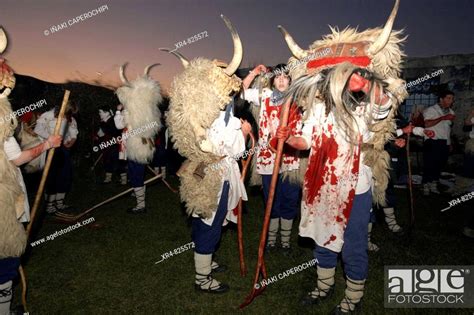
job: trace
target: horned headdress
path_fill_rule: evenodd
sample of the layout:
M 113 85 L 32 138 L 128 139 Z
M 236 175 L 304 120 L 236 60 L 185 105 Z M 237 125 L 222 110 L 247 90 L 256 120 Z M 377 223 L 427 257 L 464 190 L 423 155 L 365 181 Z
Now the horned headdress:
M 347 89 L 349 79 L 354 72 L 362 73 L 372 84 L 371 94 L 363 101 L 372 105 L 375 103 L 375 85 L 390 92 L 391 106 L 387 119 L 370 122 L 370 128 L 375 134 L 368 146 L 362 148 L 366 151 L 364 164 L 372 167 L 375 179 L 374 198 L 379 203 L 384 204 L 384 193 L 388 180 L 388 154 L 384 150 L 384 144 L 391 138 L 394 128 L 393 118 L 399 103 L 403 101 L 407 94 L 404 85 L 404 81 L 400 79 L 401 58 L 405 56 L 400 47 L 406 38 L 402 36 L 402 31 L 392 31 L 399 5 L 399 0 L 397 0 L 384 27 L 371 29 L 360 32 L 353 28 L 346 28 L 341 31 L 336 28 L 331 27 L 331 34 L 325 36 L 320 40 L 314 41 L 307 50 L 301 48 L 283 27 L 279 27 L 293 56 L 289 60 L 290 75 L 293 81 L 288 93 L 294 97 L 297 104 L 307 110 L 316 102 L 325 102 L 327 112 L 332 111 L 337 121 L 342 126 L 346 136 L 352 143 L 356 143 L 357 132 L 354 128 L 352 112 L 356 103 L 360 103 L 361 99 L 356 99 Z M 378 110 L 386 110 L 379 107 Z
M 234 47 L 234 55 L 229 65 L 217 60 L 211 60 L 199 57 L 189 61 L 182 55 L 175 51 L 170 52 L 180 59 L 184 67 L 184 71 L 175 77 L 172 83 L 170 93 L 171 99 L 167 122 L 172 140 L 179 153 L 188 159 L 186 168 L 182 168 L 180 192 L 182 200 L 187 203 L 188 213 L 198 213 L 205 217 L 210 216 L 212 211 L 218 207 L 216 198 L 221 184 L 221 178 L 218 168 L 208 166 L 202 179 L 193 174 L 200 164 L 210 166 L 219 162 L 221 157 L 213 153 L 211 144 L 206 138 L 206 131 L 219 116 L 220 111 L 232 100 L 231 94 L 240 90 L 241 80 L 234 73 L 242 62 L 243 50 L 239 35 L 227 18 L 222 15 L 221 16 L 232 35 Z
M 126 63 L 120 67 L 120 76 L 123 86 L 117 89 L 116 93 L 120 101 L 124 106 L 125 110 L 124 114 L 127 131 L 131 136 L 126 139 L 127 158 L 140 163 L 145 164 L 151 161 L 155 150 L 154 139 L 156 135 L 161 127 L 161 114 L 158 106 L 162 101 L 161 89 L 160 84 L 149 76 L 149 72 L 152 67 L 160 64 L 153 64 L 146 67 L 144 71 L 143 75 L 130 82 L 125 75 L 125 69 Z
M 25 196 L 17 179 L 18 171 L 15 165 L 7 159 L 4 149 L 4 144 L 8 137 L 12 136 L 17 125 L 16 119 L 12 113 L 12 109 L 7 97 L 15 85 L 15 78 L 13 72 L 4 62 L 3 57 L 0 61 L 0 160 L 0 240 L 0 259 L 8 257 L 17 257 L 22 254 L 26 246 L 27 236 L 25 230 L 22 225 L 17 219 L 24 213 L 24 204 Z M 8 43 L 6 35 L 1 27 L 0 29 L 0 55 L 4 52 Z

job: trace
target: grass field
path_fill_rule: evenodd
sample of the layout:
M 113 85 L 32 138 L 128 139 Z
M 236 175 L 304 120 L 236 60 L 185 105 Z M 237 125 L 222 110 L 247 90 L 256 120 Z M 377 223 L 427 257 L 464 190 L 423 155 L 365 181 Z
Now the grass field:
M 225 229 L 218 254 L 219 262 L 228 266 L 228 271 L 215 277 L 231 285 L 231 291 L 224 295 L 212 295 L 195 292 L 193 285 L 194 275 L 193 252 L 190 250 L 156 264 L 163 254 L 190 242 L 190 225 L 177 195 L 171 192 L 159 180 L 147 189 L 147 214 L 134 216 L 126 213 L 126 209 L 134 205 L 134 198 L 127 196 L 103 206 L 90 214 L 101 227 L 85 226 L 29 249 L 25 266 L 29 287 L 29 310 L 31 314 L 251 314 L 328 314 L 342 297 L 344 286 L 341 266 L 337 266 L 336 295 L 322 305 L 315 307 L 304 307 L 299 304 L 300 298 L 315 286 L 316 268 L 310 268 L 272 284 L 243 311 L 237 308 L 250 291 L 256 263 L 257 249 L 263 218 L 263 203 L 257 188 L 249 190 L 249 200 L 244 218 L 245 251 L 249 274 L 243 279 L 239 272 L 236 228 L 231 226 Z M 390 233 L 381 219 L 375 226 L 372 240 L 382 248 L 378 253 L 370 253 L 370 269 L 363 304 L 363 314 L 473 314 L 471 309 L 383 309 L 384 265 L 474 265 L 474 242 L 461 236 L 460 230 L 473 210 L 474 200 L 463 203 L 441 214 L 440 210 L 448 205 L 449 196 L 422 197 L 420 190 L 415 190 L 416 224 L 411 237 L 397 237 Z M 76 170 L 73 190 L 67 202 L 80 209 L 85 209 L 125 189 L 115 184 L 105 186 L 94 183 L 92 173 L 85 167 Z M 311 246 L 297 237 L 295 225 L 292 237 L 293 253 L 288 257 L 277 251 L 266 256 L 268 275 L 272 276 L 312 259 Z M 38 219 L 37 230 L 31 241 L 43 238 L 69 225 L 54 223 L 44 217 Z M 398 218 L 405 227 L 409 217 L 406 190 L 398 190 L 399 207 Z M 19 286 L 15 291 L 15 303 L 19 303 Z M 178 186 L 177 178 L 170 178 L 170 184 Z

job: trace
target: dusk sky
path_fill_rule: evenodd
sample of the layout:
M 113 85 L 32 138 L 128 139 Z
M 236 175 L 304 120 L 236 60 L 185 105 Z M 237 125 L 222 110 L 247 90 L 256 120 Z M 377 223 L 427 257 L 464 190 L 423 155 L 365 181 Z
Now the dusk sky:
M 68 80 L 90 82 L 97 80 L 104 84 L 118 84 L 118 66 L 128 61 L 127 76 L 133 79 L 147 64 L 159 62 L 161 66 L 153 68 L 150 74 L 167 88 L 175 74 L 181 71 L 181 65 L 176 58 L 158 50 L 162 47 L 175 48 L 175 43 L 207 30 L 208 37 L 182 47 L 178 50 L 190 59 L 200 56 L 228 61 L 232 56 L 232 38 L 220 16 L 221 12 L 230 19 L 239 33 L 244 47 L 244 57 L 241 67 L 262 63 L 270 65 L 286 61 L 291 54 L 276 26 L 280 23 L 291 33 L 300 46 L 305 48 L 313 41 L 328 33 L 328 25 L 339 26 L 358 26 L 360 30 L 383 25 L 394 4 L 394 0 L 299 0 L 223 1 L 211 0 L 199 1 L 183 0 L 141 1 L 109 0 L 93 1 L 37 1 L 1 0 L 0 23 L 9 35 L 9 46 L 3 56 L 16 73 L 35 77 L 50 82 L 64 82 Z M 402 0 L 395 24 L 396 29 L 404 28 L 408 38 L 404 51 L 411 57 L 453 54 L 474 53 L 474 0 Z M 53 33 L 51 28 L 104 5 L 108 6 L 103 12 Z

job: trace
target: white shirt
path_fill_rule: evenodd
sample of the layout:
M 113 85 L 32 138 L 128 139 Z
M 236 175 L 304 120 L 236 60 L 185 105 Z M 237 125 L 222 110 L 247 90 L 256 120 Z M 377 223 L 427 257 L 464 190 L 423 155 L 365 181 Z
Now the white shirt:
M 20 147 L 18 143 L 14 137 L 11 136 L 6 139 L 4 143 L 4 147 L 5 153 L 9 161 L 15 160 L 15 159 L 19 158 L 22 152 Z M 20 222 L 28 222 L 30 219 L 30 209 L 28 200 L 27 195 L 26 187 L 19 167 L 15 167 L 17 168 L 17 175 L 18 181 L 21 187 L 25 197 L 24 212 L 19 219 Z
M 449 120 L 444 120 L 431 127 L 426 127 L 425 129 L 434 131 L 435 135 L 431 139 L 436 140 L 447 140 L 447 145 L 451 145 L 450 133 L 451 135 L 451 127 L 453 122 Z M 445 115 L 450 114 L 454 115 L 455 114 L 453 110 L 449 109 L 447 113 L 444 113 L 442 108 L 437 104 L 428 108 L 423 111 L 423 116 L 425 120 L 433 120 Z M 424 140 L 430 139 L 430 138 L 425 135 Z
M 414 127 L 412 131 L 413 134 L 417 136 L 424 136 L 424 128 L 418 127 Z M 396 132 L 396 137 L 399 137 L 403 135 L 403 130 L 401 129 L 397 129 Z
M 35 127 L 34 132 L 44 139 L 47 139 L 49 136 L 54 134 L 54 130 L 56 123 L 57 118 L 54 115 L 54 108 L 41 115 L 38 119 Z M 63 138 L 63 142 L 68 142 L 72 140 L 77 138 L 78 132 L 77 124 L 76 120 L 72 117 L 70 122 L 67 121 L 67 119 L 63 119 L 61 123 L 60 134 Z
M 235 157 L 245 151 L 245 140 L 241 128 L 241 122 L 231 114 L 227 126 L 225 123 L 225 111 L 221 111 L 219 116 L 207 131 L 207 139 L 213 144 L 213 153 L 219 156 L 225 156 L 225 158 L 219 162 L 219 165 L 225 168 L 224 175 L 222 178 L 222 185 L 227 180 L 230 186 L 228 199 L 226 220 L 237 223 L 237 218 L 232 210 L 237 207 L 239 200 L 248 200 L 244 184 L 241 178 L 239 166 Z M 211 218 L 207 219 L 202 219 L 205 224 L 212 225 L 215 215 L 214 211 Z M 222 186 L 217 196 L 218 203 L 222 193 Z
M 314 126 L 318 124 L 331 124 L 337 127 L 337 124 L 331 111 L 326 119 L 325 107 L 324 103 L 320 103 L 313 106 L 311 112 L 308 113 L 307 117 L 303 123 L 302 136 L 305 140 L 307 144 L 307 148 L 309 149 L 312 142 L 313 130 Z M 373 186 L 372 169 L 363 163 L 365 153 L 361 150 L 358 178 L 356 188 L 356 194 L 362 194 L 368 191 Z M 369 131 L 364 115 L 365 115 L 364 110 L 365 106 L 358 106 L 354 113 L 357 125 L 362 136 L 363 143 L 369 142 L 373 136 L 373 132 Z M 379 118 L 386 118 L 377 114 Z M 356 124 L 353 129 L 357 130 Z

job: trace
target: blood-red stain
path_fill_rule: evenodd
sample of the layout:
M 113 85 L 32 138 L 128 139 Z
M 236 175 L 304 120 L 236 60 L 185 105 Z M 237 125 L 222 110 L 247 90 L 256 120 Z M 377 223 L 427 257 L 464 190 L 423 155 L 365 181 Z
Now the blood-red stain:
M 332 242 L 336 240 L 337 237 L 333 234 L 332 233 L 328 241 L 324 243 L 323 247 L 324 246 L 325 246 Z
M 331 182 L 337 183 L 337 179 L 334 173 L 335 168 L 329 168 L 328 166 L 332 164 L 338 155 L 338 145 L 333 136 L 328 137 L 325 133 L 322 133 L 321 138 L 317 138 L 312 149 L 314 152 L 310 158 L 309 166 L 306 175 L 305 185 L 308 192 L 306 203 L 308 204 L 312 204 L 314 200 L 319 193 L 322 186 L 325 182 L 325 179 L 330 175 Z

